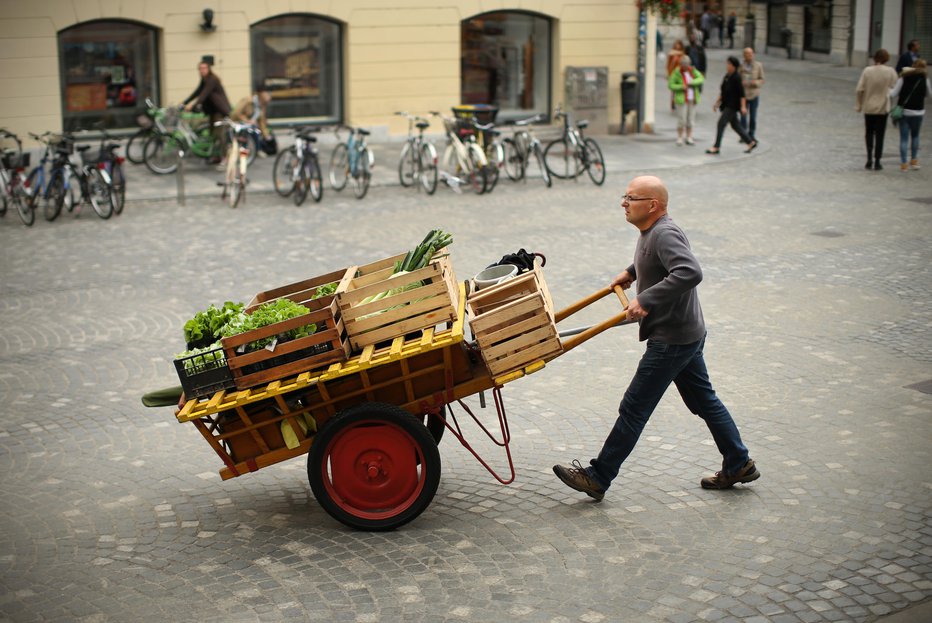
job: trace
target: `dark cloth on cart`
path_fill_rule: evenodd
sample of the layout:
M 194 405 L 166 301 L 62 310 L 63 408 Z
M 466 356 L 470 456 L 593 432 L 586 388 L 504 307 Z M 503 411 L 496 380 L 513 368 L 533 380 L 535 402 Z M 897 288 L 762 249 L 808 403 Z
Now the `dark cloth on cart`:
M 487 268 L 500 265 L 514 265 L 518 267 L 519 274 L 534 269 L 535 261 L 536 258 L 541 258 L 541 266 L 545 266 L 546 259 L 542 254 L 529 252 L 522 248 L 517 252 L 505 255 L 499 261 L 489 265 Z

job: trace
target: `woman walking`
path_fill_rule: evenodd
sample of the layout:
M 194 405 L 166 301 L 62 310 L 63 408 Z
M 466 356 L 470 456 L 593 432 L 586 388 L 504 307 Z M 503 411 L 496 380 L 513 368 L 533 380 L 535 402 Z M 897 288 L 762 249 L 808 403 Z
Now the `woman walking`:
M 680 60 L 685 54 L 685 47 L 683 41 L 677 38 L 674 42 L 667 58 L 666 73 L 668 80 L 672 74 L 679 66 Z M 675 94 L 671 92 L 671 111 L 676 111 Z
M 903 116 L 898 120 L 900 133 L 900 147 L 901 171 L 906 171 L 910 168 L 916 170 L 920 169 L 918 158 L 920 140 L 919 135 L 924 115 L 924 101 L 932 91 L 932 84 L 929 80 L 926 61 L 922 59 L 917 59 L 911 68 L 905 68 L 890 93 L 890 98 L 897 98 L 897 105 L 903 107 Z M 911 151 L 911 158 L 907 164 L 907 153 Z
M 719 154 L 724 131 L 727 125 L 731 125 L 732 129 L 740 136 L 742 143 L 749 145 L 744 153 L 751 153 L 758 145 L 758 141 L 750 137 L 740 124 L 738 114 L 747 115 L 747 104 L 739 70 L 740 62 L 735 56 L 729 56 L 726 63 L 726 74 L 722 82 L 720 95 L 713 106 L 713 111 L 721 110 L 717 128 L 716 140 L 713 147 L 706 150 L 707 154 Z
M 686 137 L 685 141 L 687 145 L 694 145 L 693 130 L 696 114 L 696 108 L 700 102 L 701 86 L 704 81 L 704 77 L 698 69 L 693 68 L 690 57 L 683 54 L 680 58 L 680 64 L 671 74 L 668 81 L 668 85 L 673 94 L 675 105 L 678 115 L 676 144 L 679 146 L 683 144 L 683 134 L 685 129 Z
M 867 155 L 865 169 L 882 170 L 881 161 L 887 116 L 890 110 L 889 93 L 897 81 L 896 72 L 885 63 L 889 60 L 889 53 L 883 48 L 876 50 L 873 58 L 874 64 L 864 69 L 860 77 L 856 90 L 856 111 L 865 113 L 865 136 Z

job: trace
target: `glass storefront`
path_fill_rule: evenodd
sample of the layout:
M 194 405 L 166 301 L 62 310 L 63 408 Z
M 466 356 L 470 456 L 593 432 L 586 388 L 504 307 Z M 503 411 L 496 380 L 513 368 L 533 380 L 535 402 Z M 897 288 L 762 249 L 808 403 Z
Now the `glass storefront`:
M 126 128 L 136 126 L 135 116 L 145 109 L 145 99 L 149 97 L 158 102 L 157 29 L 145 25 L 127 21 L 101 20 L 79 24 L 62 31 L 58 34 L 62 90 L 63 127 L 66 132 L 92 128 L 96 123 L 103 122 L 107 128 Z
M 551 25 L 549 19 L 525 13 L 500 11 L 480 15 L 461 22 L 461 91 L 463 104 L 491 104 L 499 107 L 498 120 L 518 119 L 540 113 L 550 117 L 550 93 Z
M 268 115 L 270 120 L 298 119 L 329 123 L 342 121 L 342 30 L 338 23 L 311 15 L 293 14 L 268 19 L 251 26 L 252 75 L 254 84 L 265 84 L 272 96 Z
M 830 53 L 832 36 L 831 21 L 831 5 L 827 0 L 823 0 L 811 6 L 806 6 L 804 14 L 805 26 L 804 49 L 808 51 L 823 53 Z

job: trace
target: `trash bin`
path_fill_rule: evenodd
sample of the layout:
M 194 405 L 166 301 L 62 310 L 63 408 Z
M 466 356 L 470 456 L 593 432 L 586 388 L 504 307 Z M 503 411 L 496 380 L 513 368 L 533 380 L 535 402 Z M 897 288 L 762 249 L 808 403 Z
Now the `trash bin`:
M 626 118 L 631 111 L 638 111 L 639 107 L 639 87 L 638 74 L 633 72 L 626 72 L 622 74 L 621 89 L 622 114 L 621 123 L 621 127 L 622 133 L 626 133 Z
M 781 40 L 786 50 L 787 54 L 787 58 L 791 58 L 791 46 L 792 30 L 785 26 L 780 29 Z

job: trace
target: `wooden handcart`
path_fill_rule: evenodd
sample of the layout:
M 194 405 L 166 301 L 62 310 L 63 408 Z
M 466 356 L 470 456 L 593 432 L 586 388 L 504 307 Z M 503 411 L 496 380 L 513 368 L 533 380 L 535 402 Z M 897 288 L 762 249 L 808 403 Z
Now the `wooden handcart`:
M 437 445 L 445 430 L 450 432 L 504 485 L 516 476 L 509 446 L 510 434 L 500 390 L 505 384 L 542 369 L 547 362 L 626 319 L 626 311 L 570 337 L 559 337 L 555 324 L 612 292 L 608 287 L 555 313 L 539 269 L 488 290 L 470 293 L 468 282 L 454 284 L 455 318 L 365 347 L 356 355 L 322 369 L 306 371 L 245 390 L 223 390 L 203 398 L 183 400 L 176 413 L 177 421 L 193 424 L 222 460 L 221 478 L 227 480 L 306 454 L 310 488 L 325 511 L 349 527 L 366 530 L 391 530 L 412 520 L 426 509 L 439 486 L 441 463 Z M 510 473 L 500 476 L 468 443 L 454 413 L 454 406 L 469 415 L 495 444 L 504 448 Z M 491 432 L 462 400 L 490 390 L 497 412 L 499 431 Z M 628 303 L 620 287 L 614 289 L 624 309 Z

